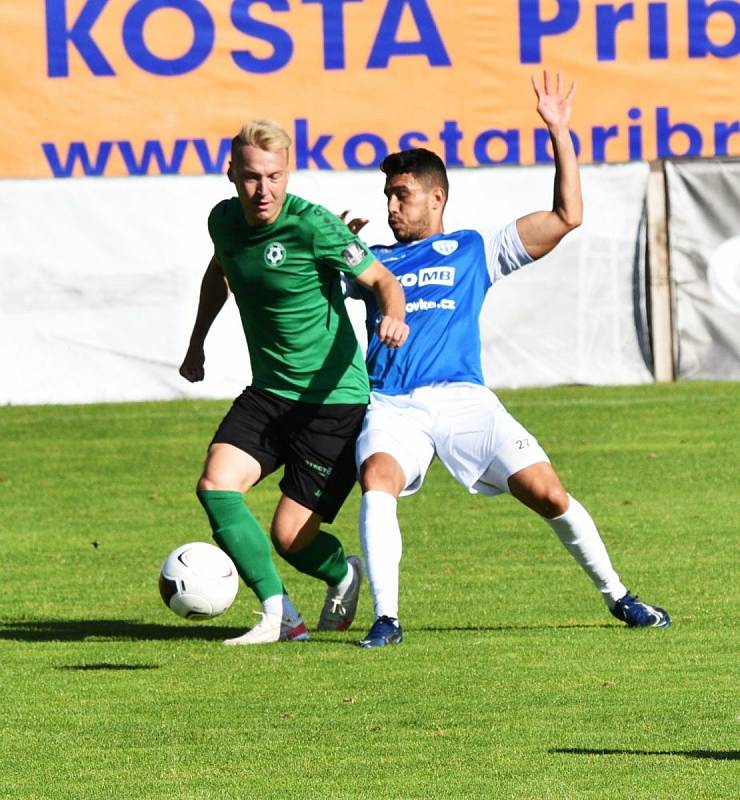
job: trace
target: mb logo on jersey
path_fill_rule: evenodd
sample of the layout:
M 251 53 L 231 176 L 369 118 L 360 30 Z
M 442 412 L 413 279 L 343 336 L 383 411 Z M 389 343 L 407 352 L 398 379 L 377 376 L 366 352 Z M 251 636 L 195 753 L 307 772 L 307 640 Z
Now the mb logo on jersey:
M 415 286 L 423 287 L 430 285 L 453 286 L 455 281 L 455 268 L 448 266 L 421 268 L 417 273 L 407 273 L 397 276 L 398 279 L 402 286 L 409 288 Z
M 284 262 L 287 254 L 283 245 L 278 242 L 274 242 L 267 245 L 264 252 L 264 260 L 269 266 L 276 267 Z

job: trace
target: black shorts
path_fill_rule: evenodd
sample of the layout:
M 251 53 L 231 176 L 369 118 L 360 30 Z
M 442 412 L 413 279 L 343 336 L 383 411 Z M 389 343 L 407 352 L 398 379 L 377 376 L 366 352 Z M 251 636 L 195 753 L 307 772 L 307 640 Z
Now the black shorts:
M 355 443 L 363 422 L 366 404 L 312 404 L 289 400 L 250 386 L 235 401 L 214 435 L 212 443 L 226 443 L 241 449 L 257 460 L 261 467 L 260 480 L 285 465 L 284 475 L 279 485 L 283 494 L 320 515 L 328 523 L 333 521 L 356 481 Z

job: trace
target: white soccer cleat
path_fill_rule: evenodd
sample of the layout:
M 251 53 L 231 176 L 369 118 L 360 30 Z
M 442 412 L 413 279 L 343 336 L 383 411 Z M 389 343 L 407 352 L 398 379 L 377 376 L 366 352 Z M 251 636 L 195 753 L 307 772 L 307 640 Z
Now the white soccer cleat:
M 337 592 L 336 587 L 328 587 L 324 605 L 322 609 L 316 631 L 344 631 L 350 627 L 355 617 L 357 607 L 362 576 L 362 560 L 357 556 L 348 556 L 347 560 L 353 572 L 353 576 L 349 588 L 342 594 Z
M 309 639 L 309 633 L 301 617 L 292 618 L 259 612 L 255 612 L 261 615 L 261 620 L 252 628 L 241 636 L 225 640 L 223 644 L 228 646 L 243 645 L 266 644 L 281 641 L 303 641 Z

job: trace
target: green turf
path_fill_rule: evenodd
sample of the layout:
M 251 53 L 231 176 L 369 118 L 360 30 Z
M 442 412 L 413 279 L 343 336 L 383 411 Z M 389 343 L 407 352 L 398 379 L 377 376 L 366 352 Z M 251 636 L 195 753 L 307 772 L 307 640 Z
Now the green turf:
M 374 798 L 645 798 L 733 798 L 738 795 L 738 735 L 737 534 L 740 512 L 740 384 L 718 383 L 615 388 L 563 388 L 500 393 L 510 409 L 540 438 L 570 491 L 592 510 L 626 585 L 671 610 L 675 626 L 668 630 L 628 630 L 610 617 L 593 589 L 546 526 L 510 498 L 472 497 L 435 466 L 422 493 L 400 503 L 404 543 L 401 603 L 406 639 L 400 647 L 365 652 L 352 644 L 372 619 L 369 597 L 363 592 L 356 629 L 342 635 L 314 634 L 310 643 L 226 649 L 218 641 L 254 623 L 255 600 L 243 588 L 232 610 L 214 622 L 195 624 L 181 621 L 162 605 L 155 586 L 159 565 L 169 550 L 190 539 L 210 539 L 205 517 L 192 491 L 207 442 L 227 403 L 199 402 L 0 409 L 0 569 L 3 603 L 0 612 L 0 797 L 17 799 Z M 323 588 L 280 563 L 281 573 L 310 625 L 316 624 Z M 333 527 L 350 551 L 357 551 L 355 492 Z M 273 478 L 252 493 L 251 507 L 266 525 L 278 493 Z

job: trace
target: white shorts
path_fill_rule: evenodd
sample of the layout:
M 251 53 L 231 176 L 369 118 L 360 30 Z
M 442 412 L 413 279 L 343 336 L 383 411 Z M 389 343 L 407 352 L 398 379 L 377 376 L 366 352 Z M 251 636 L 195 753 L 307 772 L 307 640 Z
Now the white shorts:
M 492 495 L 508 492 L 508 477 L 526 467 L 549 460 L 537 441 L 504 407 L 492 391 L 482 385 L 461 382 L 445 382 L 419 388 L 408 394 L 391 396 L 373 392 L 356 448 L 357 468 L 374 453 L 389 453 L 400 465 L 406 477 L 406 485 L 401 494 L 408 495 L 418 491 L 435 454 L 454 478 L 471 492 Z

